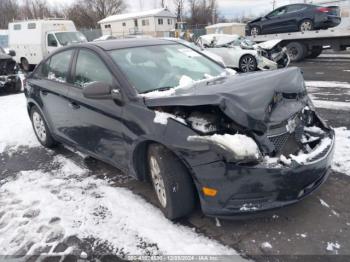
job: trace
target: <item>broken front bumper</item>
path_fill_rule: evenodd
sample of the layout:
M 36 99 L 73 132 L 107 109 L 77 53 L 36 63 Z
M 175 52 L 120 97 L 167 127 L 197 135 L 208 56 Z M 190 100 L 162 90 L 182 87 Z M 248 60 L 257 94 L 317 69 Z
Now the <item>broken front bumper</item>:
M 200 189 L 200 199 L 203 212 L 208 216 L 227 217 L 243 214 L 251 214 L 257 212 L 281 207 L 295 203 L 307 196 L 315 190 L 327 179 L 331 166 L 332 159 L 334 151 L 334 132 L 332 129 L 329 135 L 333 142 L 321 153 L 316 157 L 304 164 L 299 164 L 295 162 L 289 167 L 283 167 L 273 168 L 265 166 L 261 164 L 254 166 L 242 166 L 221 161 L 199 166 L 193 167 L 194 172 L 196 175 L 196 186 L 199 188 L 207 187 L 217 189 L 218 194 L 214 197 L 205 196 Z

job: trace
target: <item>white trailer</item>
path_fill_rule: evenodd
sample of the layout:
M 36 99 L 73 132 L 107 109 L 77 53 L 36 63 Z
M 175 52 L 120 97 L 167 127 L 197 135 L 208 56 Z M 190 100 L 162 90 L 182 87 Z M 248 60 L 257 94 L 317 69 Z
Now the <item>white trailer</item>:
M 44 19 L 40 20 L 33 20 L 17 21 L 9 23 L 8 32 L 9 49 L 14 50 L 16 53 L 15 59 L 17 63 L 21 65 L 22 69 L 28 71 L 41 61 L 44 57 L 58 48 L 64 46 L 74 43 L 79 43 L 87 41 L 84 35 L 76 30 L 76 28 L 73 22 L 69 20 L 55 19 Z
M 338 51 L 344 50 L 348 47 L 350 47 L 350 24 L 346 23 L 341 26 L 325 30 L 308 31 L 302 32 L 297 32 L 274 34 L 252 36 L 246 37 L 251 40 L 257 42 L 262 42 L 274 39 L 282 39 L 281 45 L 287 47 L 288 51 L 291 61 L 297 62 L 302 60 L 306 58 L 315 58 L 319 56 L 322 52 L 324 48 L 329 48 Z

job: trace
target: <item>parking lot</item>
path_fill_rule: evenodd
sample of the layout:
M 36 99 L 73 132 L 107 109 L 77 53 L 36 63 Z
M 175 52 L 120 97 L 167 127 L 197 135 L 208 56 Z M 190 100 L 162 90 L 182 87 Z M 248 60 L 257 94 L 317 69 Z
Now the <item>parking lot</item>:
M 335 127 L 338 138 L 337 143 L 348 143 L 342 146 L 342 152 L 336 152 L 334 165 L 337 171 L 333 171 L 324 185 L 314 194 L 298 204 L 254 217 L 237 218 L 236 220 L 218 220 L 203 216 L 200 210 L 196 210 L 192 216 L 177 223 L 185 229 L 206 237 L 203 243 L 209 238 L 216 240 L 224 246 L 231 247 L 244 257 L 251 258 L 256 261 L 315 261 L 349 261 L 350 253 L 350 201 L 348 197 L 350 182 L 350 170 L 344 170 L 344 165 L 350 167 L 350 52 L 327 53 L 316 59 L 310 59 L 295 65 L 303 70 L 308 89 L 320 113 L 331 126 Z M 100 181 L 107 178 L 116 191 L 126 188 L 145 199 L 149 203 L 157 203 L 150 185 L 136 181 L 112 167 L 99 161 L 76 152 L 72 149 L 61 146 L 53 152 L 38 146 L 28 146 L 26 144 L 15 149 L 0 154 L 0 184 L 4 185 L 19 173 L 27 171 L 29 176 L 32 170 L 42 170 L 43 175 L 47 172 L 58 179 L 61 175 L 59 159 L 67 159 L 80 168 L 78 176 L 87 179 L 93 177 Z M 90 229 L 91 237 L 75 240 L 80 251 L 87 253 L 98 250 L 102 253 L 110 253 L 119 255 L 132 254 L 132 243 L 138 242 L 138 250 L 144 250 L 143 254 L 159 254 L 173 252 L 177 248 L 185 250 L 185 247 L 181 245 L 170 248 L 158 245 L 155 238 L 136 234 L 142 232 L 136 228 L 132 239 L 128 242 L 116 240 L 111 242 L 103 235 L 94 235 L 94 228 Z M 21 207 L 15 200 L 6 202 L 6 195 L 11 189 L 0 191 L 3 207 L 0 207 L 0 232 L 16 219 L 19 226 L 36 218 L 31 212 L 24 221 L 14 209 Z M 69 239 L 70 230 L 61 225 L 65 232 L 64 234 L 57 233 L 58 227 L 52 226 L 55 228 L 54 240 L 41 245 L 43 251 L 38 253 L 55 253 L 52 248 L 60 243 L 70 247 Z M 66 193 L 57 193 L 60 198 L 67 198 L 67 211 L 70 212 L 70 202 L 75 196 L 70 194 L 68 189 L 74 187 L 69 177 L 66 181 Z M 108 215 L 108 210 L 100 208 L 95 215 L 94 227 Z M 24 240 L 21 234 L 26 233 L 28 229 L 15 231 L 10 237 Z M 128 229 L 116 229 L 118 234 L 128 234 Z M 89 191 L 88 183 L 84 189 L 89 197 L 93 192 Z M 122 214 L 117 225 L 123 226 Z M 62 205 L 60 212 L 65 216 L 65 209 Z M 51 221 L 50 225 L 56 225 L 60 222 Z M 341 156 L 342 166 L 337 166 Z M 120 203 L 119 208 L 129 208 Z M 166 230 L 165 226 L 160 225 L 160 230 Z M 167 237 L 163 231 L 159 237 Z M 56 250 L 56 255 L 65 255 Z M 34 176 L 31 181 L 41 178 Z M 7 97 L 4 93 L 0 99 Z M 65 220 L 59 217 L 56 221 Z M 29 243 L 27 249 L 33 244 Z M 208 241 L 207 248 L 211 245 Z

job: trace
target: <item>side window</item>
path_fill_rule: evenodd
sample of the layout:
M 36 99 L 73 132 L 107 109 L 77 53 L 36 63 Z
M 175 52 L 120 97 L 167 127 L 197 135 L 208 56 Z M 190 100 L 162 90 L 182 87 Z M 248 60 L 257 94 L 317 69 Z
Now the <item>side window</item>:
M 290 5 L 292 6 L 288 6 L 287 12 L 290 13 L 300 11 L 304 9 L 305 7 L 302 5 Z
M 282 7 L 280 8 L 279 8 L 275 10 L 268 15 L 269 18 L 273 18 L 284 14 L 286 13 L 286 7 Z
M 41 64 L 36 71 L 35 76 L 41 78 L 48 78 L 49 71 L 50 67 L 50 63 L 51 59 L 48 59 L 46 62 Z
M 97 81 L 107 83 L 113 86 L 113 77 L 110 72 L 100 58 L 95 54 L 87 50 L 83 49 L 79 51 L 78 60 L 77 58 L 75 77 L 74 84 L 79 87 L 83 87 L 90 83 Z
M 57 41 L 54 35 L 52 34 L 48 34 L 47 40 L 48 44 L 48 46 L 53 47 L 57 47 L 58 45 Z
M 47 70 L 47 79 L 52 80 L 63 83 L 66 83 L 67 81 L 69 70 L 70 62 L 73 54 L 73 50 L 68 50 L 59 53 L 51 57 L 49 64 L 49 66 L 46 70 Z M 42 73 L 44 73 L 44 68 L 43 66 Z

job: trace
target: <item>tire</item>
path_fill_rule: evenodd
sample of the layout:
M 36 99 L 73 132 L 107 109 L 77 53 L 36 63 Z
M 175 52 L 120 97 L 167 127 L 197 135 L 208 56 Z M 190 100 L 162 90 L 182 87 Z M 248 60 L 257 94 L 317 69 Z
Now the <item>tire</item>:
M 297 42 L 292 42 L 287 45 L 288 54 L 290 58 L 291 62 L 298 62 L 302 60 L 306 57 L 307 53 L 307 50 L 305 45 L 301 43 Z
M 45 147 L 49 148 L 53 148 L 57 143 L 53 138 L 51 134 L 46 122 L 38 108 L 35 106 L 33 106 L 30 112 L 31 119 L 34 132 L 39 142 Z
M 21 58 L 21 69 L 26 72 L 29 72 L 31 67 L 30 66 L 30 65 L 27 59 L 25 58 Z
M 257 62 L 256 58 L 252 55 L 247 54 L 247 55 L 242 56 L 239 62 L 239 69 L 240 71 L 245 73 L 248 72 L 252 72 L 257 70 Z
M 317 58 L 323 51 L 323 50 L 322 46 L 318 46 L 313 48 L 312 49 L 308 55 L 307 54 L 306 58 Z
M 309 19 L 304 19 L 306 20 L 301 21 L 299 25 L 299 30 L 300 32 L 311 31 L 314 29 L 314 25 L 313 21 Z
M 16 81 L 14 91 L 16 93 L 18 93 L 22 91 L 22 82 L 20 78 L 17 78 Z
M 168 219 L 172 220 L 189 215 L 195 207 L 195 193 L 192 179 L 187 169 L 179 159 L 171 152 L 163 146 L 158 144 L 151 144 L 148 149 L 148 164 L 149 176 L 156 194 L 158 200 L 159 206 L 163 213 Z
M 257 26 L 252 26 L 250 30 L 250 34 L 251 36 L 255 36 L 260 35 L 261 31 L 259 27 Z

